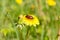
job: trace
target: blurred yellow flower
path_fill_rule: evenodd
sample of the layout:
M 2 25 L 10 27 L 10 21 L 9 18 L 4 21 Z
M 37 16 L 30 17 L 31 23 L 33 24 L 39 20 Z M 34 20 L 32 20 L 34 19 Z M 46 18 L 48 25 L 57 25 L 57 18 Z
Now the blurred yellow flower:
M 53 0 L 46 0 L 46 3 L 50 6 L 55 6 L 56 4 L 57 3 Z
M 34 26 L 39 25 L 39 21 L 37 17 L 33 15 L 24 15 L 22 18 L 22 23 L 26 25 L 32 26 L 33 25 Z
M 20 5 L 22 4 L 23 0 L 16 0 L 16 3 Z
M 4 28 L 0 30 L 0 31 L 4 36 L 8 35 L 6 34 L 13 31 L 13 30 L 6 28 Z

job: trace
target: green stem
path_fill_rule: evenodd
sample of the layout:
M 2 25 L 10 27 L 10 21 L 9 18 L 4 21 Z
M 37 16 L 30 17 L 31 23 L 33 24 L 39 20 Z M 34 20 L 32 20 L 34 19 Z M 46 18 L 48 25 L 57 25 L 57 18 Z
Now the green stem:
M 27 40 L 28 40 L 29 35 L 30 31 L 29 32 L 29 27 L 27 27 L 26 39 Z
M 44 28 L 45 28 L 43 24 L 42 29 L 41 40 L 45 40 L 43 39 L 44 37 Z

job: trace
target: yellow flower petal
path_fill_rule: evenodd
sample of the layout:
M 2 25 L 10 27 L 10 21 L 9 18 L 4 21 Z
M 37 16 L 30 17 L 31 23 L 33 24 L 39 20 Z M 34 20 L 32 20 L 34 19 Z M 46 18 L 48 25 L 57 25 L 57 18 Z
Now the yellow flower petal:
M 16 0 L 16 3 L 20 5 L 22 4 L 23 0 Z
M 56 2 L 52 0 L 47 0 L 47 4 L 50 6 L 55 6 L 56 4 Z

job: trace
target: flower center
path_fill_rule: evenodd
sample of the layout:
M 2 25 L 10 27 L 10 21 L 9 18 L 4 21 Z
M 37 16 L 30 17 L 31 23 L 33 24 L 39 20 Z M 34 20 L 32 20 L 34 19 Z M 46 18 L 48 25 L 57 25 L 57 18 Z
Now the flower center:
M 34 18 L 30 15 L 26 15 L 26 18 L 28 19 L 32 19 Z

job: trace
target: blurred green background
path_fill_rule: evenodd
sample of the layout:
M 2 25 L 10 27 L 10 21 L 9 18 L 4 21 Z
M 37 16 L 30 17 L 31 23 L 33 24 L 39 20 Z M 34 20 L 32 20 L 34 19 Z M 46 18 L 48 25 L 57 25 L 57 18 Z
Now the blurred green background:
M 56 4 L 55 6 L 50 6 L 46 4 L 46 0 L 21 0 L 17 2 L 15 1 L 17 0 L 0 0 L 0 40 L 58 40 L 58 36 L 56 35 L 58 35 L 58 31 L 60 28 L 60 0 L 53 0 L 57 3 Z M 33 26 L 29 27 L 19 24 L 18 23 L 18 18 L 20 14 L 27 14 L 25 15 L 30 14 L 32 14 L 37 16 L 39 20 L 39 22 L 40 24 L 35 27 Z M 22 26 L 22 28 L 20 27 L 18 26 Z M 22 3 L 17 3 L 20 2 Z M 3 31 L 1 30 L 3 29 Z M 1 32 L 2 31 L 2 34 Z

